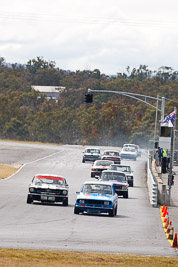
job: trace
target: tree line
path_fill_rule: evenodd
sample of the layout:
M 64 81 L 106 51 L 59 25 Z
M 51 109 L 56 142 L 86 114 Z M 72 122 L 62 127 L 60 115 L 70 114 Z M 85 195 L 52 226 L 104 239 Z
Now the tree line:
M 138 69 L 127 67 L 125 73 L 118 73 L 112 76 L 101 73 L 98 69 L 93 70 L 73 71 L 63 70 L 56 67 L 55 61 L 47 61 L 40 57 L 28 61 L 25 65 L 19 64 L 7 64 L 3 57 L 0 58 L 0 138 L 18 140 L 47 142 L 68 144 L 115 145 L 119 146 L 126 142 L 131 142 L 143 145 L 150 142 L 153 138 L 155 126 L 155 109 L 131 98 L 119 95 L 107 94 L 94 94 L 92 104 L 85 104 L 85 96 L 88 88 L 95 90 L 105 90 L 129 92 L 158 97 L 166 97 L 165 115 L 168 115 L 177 106 L 178 96 L 178 72 L 169 67 L 162 67 L 155 71 L 148 69 L 148 66 L 140 65 Z M 31 85 L 58 86 L 64 86 L 66 89 L 60 94 L 59 102 L 47 101 L 45 95 L 32 89 Z M 152 104 L 156 107 L 156 101 L 152 100 Z M 158 117 L 160 120 L 160 113 Z

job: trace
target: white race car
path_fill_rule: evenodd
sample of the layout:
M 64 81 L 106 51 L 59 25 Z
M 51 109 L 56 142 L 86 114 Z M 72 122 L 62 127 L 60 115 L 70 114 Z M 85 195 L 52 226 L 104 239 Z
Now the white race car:
M 33 203 L 34 201 L 47 202 L 52 202 L 50 203 L 58 202 L 62 202 L 64 206 L 68 206 L 68 185 L 65 178 L 62 177 L 57 175 L 43 174 L 39 174 L 34 176 L 30 185 L 29 186 L 29 190 L 27 198 L 27 204 Z
M 136 161 L 138 154 L 136 149 L 134 148 L 127 147 L 123 147 L 123 148 L 120 153 L 121 159 L 121 160 L 126 159 L 132 159 Z

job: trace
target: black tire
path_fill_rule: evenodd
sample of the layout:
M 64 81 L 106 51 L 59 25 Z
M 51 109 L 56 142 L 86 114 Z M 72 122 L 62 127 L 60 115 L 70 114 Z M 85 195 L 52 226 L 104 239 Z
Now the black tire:
M 85 160 L 83 158 L 82 163 L 85 163 Z
M 63 206 L 68 206 L 68 197 L 67 199 L 63 201 Z
M 79 208 L 75 207 L 74 210 L 74 214 L 79 214 Z
M 96 176 L 92 173 L 91 172 L 91 177 L 94 178 Z
M 117 214 L 117 205 L 115 208 L 115 217 Z
M 113 207 L 113 209 L 109 211 L 109 217 L 114 217 L 115 215 L 115 209 Z
M 135 157 L 134 160 L 135 161 L 138 159 Z
M 123 195 L 124 198 L 128 198 L 128 192 L 125 192 Z
M 28 195 L 27 198 L 27 204 L 31 204 L 33 201 L 32 197 L 30 196 L 32 195 Z

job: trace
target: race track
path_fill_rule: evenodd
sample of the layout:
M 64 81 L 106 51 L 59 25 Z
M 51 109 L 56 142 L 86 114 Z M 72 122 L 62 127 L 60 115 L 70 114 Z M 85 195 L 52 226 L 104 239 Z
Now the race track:
M 170 245 L 165 236 L 160 217 L 159 208 L 153 208 L 149 203 L 146 185 L 146 162 L 147 158 L 146 153 L 136 161 L 122 161 L 132 167 L 134 172 L 135 186 L 129 189 L 129 199 L 119 198 L 118 209 L 117 216 L 113 218 L 106 215 L 75 215 L 73 211 L 76 195 L 76 191 L 79 191 L 83 181 L 95 179 L 90 177 L 91 163 L 82 163 L 83 147 L 66 145 L 67 146 L 48 145 L 26 144 L 4 142 L 0 142 L 0 162 L 10 164 L 24 164 L 22 168 L 12 177 L 0 181 L 0 247 L 11 248 L 16 248 L 58 250 L 85 251 L 121 253 L 148 255 L 176 256 L 175 250 Z M 28 191 L 28 186 L 33 176 L 40 173 L 45 174 L 55 174 L 65 176 L 69 185 L 69 206 L 65 207 L 59 204 L 26 204 L 26 200 Z M 100 147 L 102 152 L 108 147 Z

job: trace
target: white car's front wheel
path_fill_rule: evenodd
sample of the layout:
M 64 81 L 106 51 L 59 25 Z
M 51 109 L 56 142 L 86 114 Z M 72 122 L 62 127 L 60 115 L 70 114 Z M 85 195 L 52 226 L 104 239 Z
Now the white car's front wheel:
M 32 197 L 30 197 L 32 196 L 28 194 L 27 199 L 27 204 L 31 204 L 33 201 Z

